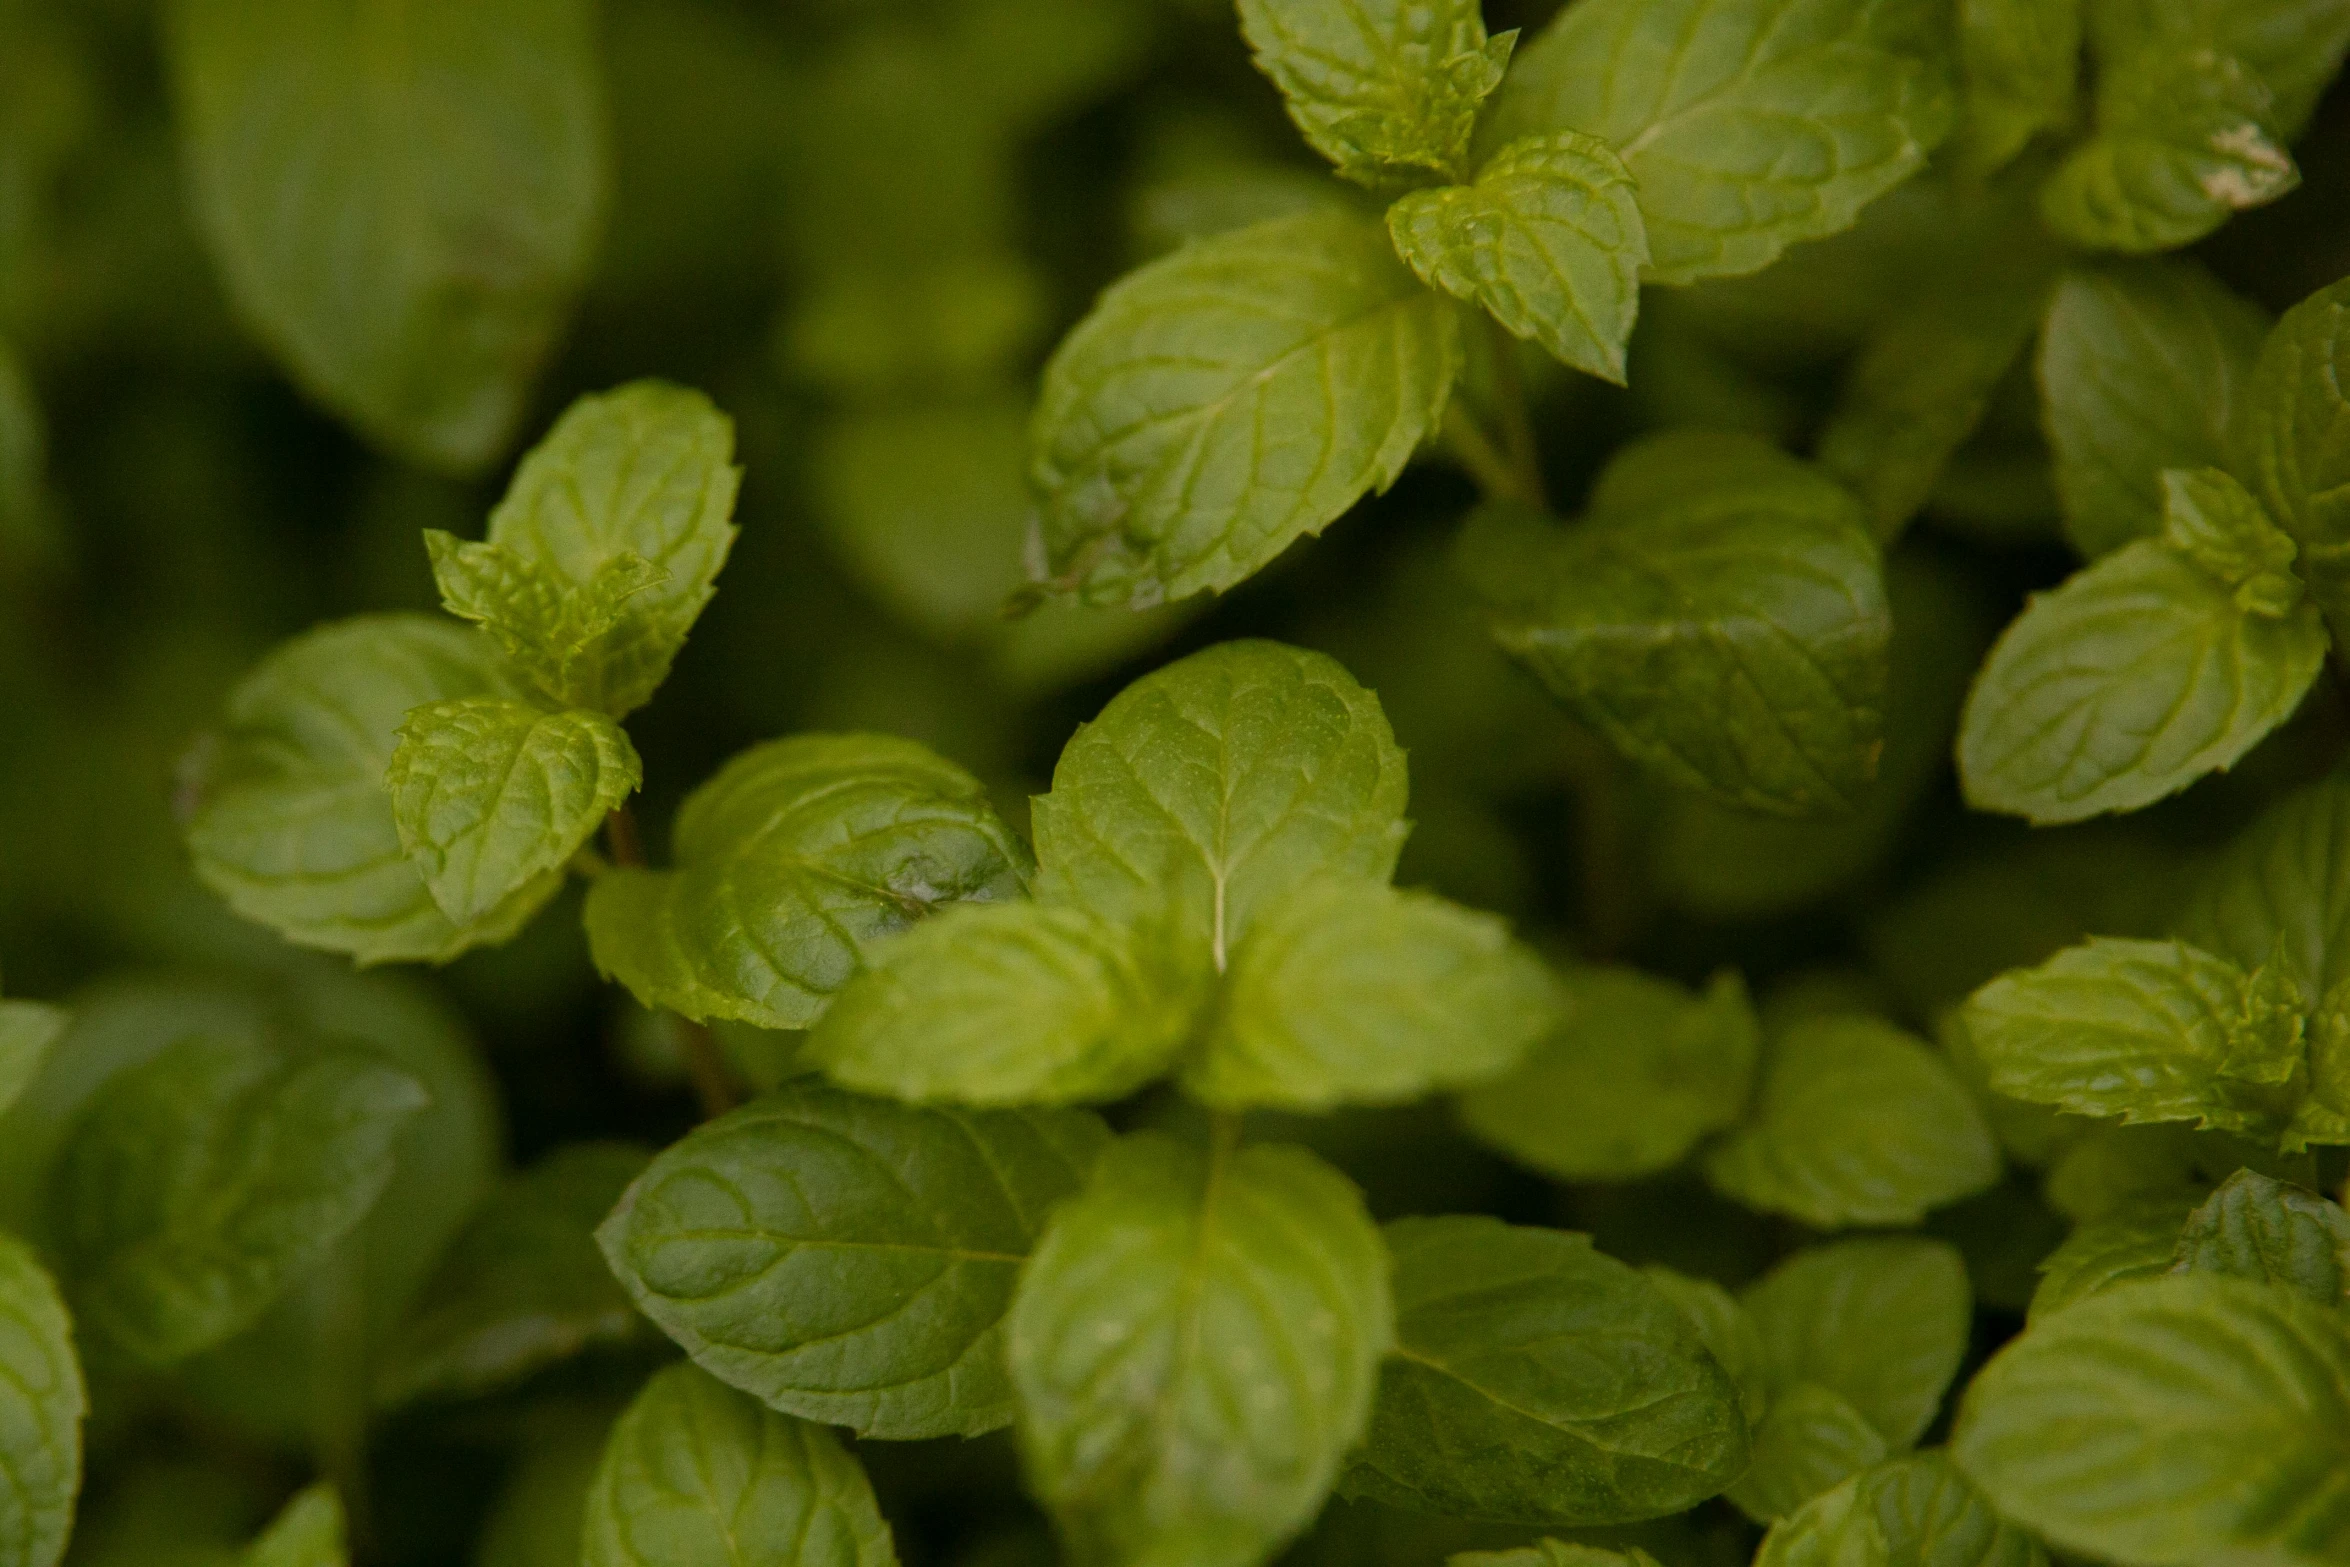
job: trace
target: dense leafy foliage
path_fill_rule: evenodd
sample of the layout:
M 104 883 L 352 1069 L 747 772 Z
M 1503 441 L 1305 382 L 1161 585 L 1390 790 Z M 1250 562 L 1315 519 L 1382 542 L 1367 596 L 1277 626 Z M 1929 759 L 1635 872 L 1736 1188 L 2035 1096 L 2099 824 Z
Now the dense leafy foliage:
M 2350 101 L 2350 0 L 29 0 L 0 2 L 0 1567 L 2329 1567 L 2350 1561 Z

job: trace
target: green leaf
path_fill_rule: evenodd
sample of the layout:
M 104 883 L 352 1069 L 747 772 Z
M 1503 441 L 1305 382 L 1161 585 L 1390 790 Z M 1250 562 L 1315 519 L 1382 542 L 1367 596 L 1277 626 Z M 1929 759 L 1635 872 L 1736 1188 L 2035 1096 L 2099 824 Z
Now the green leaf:
M 2249 969 L 2272 961 L 2300 980 L 2306 997 L 2324 997 L 2350 977 L 2350 774 L 2339 773 L 2275 803 L 2210 862 L 2177 921 L 2178 934 L 2185 940 Z
M 2160 1567 L 2219 1562 L 2314 1564 L 2342 1558 L 2350 1537 L 2350 1320 L 2285 1291 L 2232 1278 L 2188 1276 L 2127 1283 L 2035 1324 L 1992 1359 L 1970 1386 L 1950 1448 L 1954 1459 L 2001 1513 L 2067 1550 Z
M 2275 200 L 2299 184 L 2300 175 L 2278 134 L 2270 90 L 2244 62 L 2207 48 L 2155 48 L 2104 65 L 2098 85 L 2095 135 L 2075 148 L 2044 184 L 2040 199 L 2041 215 L 2056 235 L 2085 248 L 2144 253 L 2176 249 L 2211 233 L 2236 212 Z
M 1966 1271 L 1958 1251 L 1942 1242 L 1902 1236 L 1846 1240 L 1797 1253 L 1743 1293 L 1742 1300 L 1762 1336 L 1777 1399 L 1794 1384 L 1812 1382 L 1841 1396 L 1895 1449 L 1908 1448 L 1928 1428 L 1967 1347 L 1972 1311 Z
M 2235 471 L 2244 474 L 2271 517 L 2301 545 L 2306 579 L 2337 626 L 2350 606 L 2350 386 L 2344 385 L 2350 360 L 2350 279 L 2311 295 L 2284 316 L 2263 346 L 2245 405 L 2234 428 Z
M 68 1014 L 61 1008 L 27 1001 L 0 1001 L 0 1114 L 4 1114 L 33 1081 L 68 1022 Z
M 1655 1558 L 1634 1546 L 1621 1552 L 1545 1538 L 1532 1546 L 1506 1551 L 1456 1553 L 1447 1559 L 1446 1567 L 1657 1567 Z
M 2036 594 L 1995 645 L 1969 697 L 1956 752 L 1966 799 L 1978 809 L 2010 812 L 2044 826 L 2140 808 L 2184 788 L 2208 772 L 2229 768 L 2295 710 L 2321 668 L 2330 642 L 2316 606 L 2304 604 L 2281 616 L 2243 606 L 2233 589 L 2160 540 L 2140 540 L 2113 552 L 2046 593 Z
M 1568 970 L 1562 980 L 1565 1014 L 1521 1069 L 1461 1096 L 1459 1114 L 1470 1133 L 1516 1160 L 1564 1181 L 1629 1180 L 1662 1172 L 1681 1162 L 1702 1138 L 1735 1122 L 1746 1109 L 1760 1047 L 1760 1029 L 1742 983 L 1734 973 L 1719 973 L 1701 996 L 1636 970 L 1589 967 Z
M 1032 465 L 1049 577 L 1093 603 L 1150 604 L 1232 586 L 1271 561 L 1301 535 L 1318 533 L 1373 489 L 1385 490 L 1439 423 L 1460 361 L 1458 310 L 1401 265 L 1382 226 L 1339 211 L 1317 211 L 1268 222 L 1192 244 L 1112 285 L 1048 363 L 1034 428 Z
M 1963 71 L 1964 117 L 1958 138 L 1960 160 L 1972 173 L 1989 174 L 2011 162 L 2036 135 L 2067 130 L 2074 116 L 2083 38 L 2083 0 L 1959 0 L 1959 53 Z
M 2350 11 L 2337 0 L 2096 0 L 2089 10 L 2098 54 L 2113 57 L 2148 47 L 2182 50 L 2201 44 L 2236 57 L 2256 71 L 2276 95 L 2275 119 L 2286 141 L 2296 140 L 2307 126 L 2321 94 L 2340 70 L 2346 47 L 2350 49 Z
M 1568 531 L 1551 527 L 1529 513 L 1490 507 L 1473 518 L 1461 542 L 1463 567 L 1496 609 L 1494 635 L 1562 700 L 1627 756 L 1665 780 L 1748 809 L 1793 817 L 1849 811 L 1873 775 L 1881 738 L 1890 626 L 1879 553 L 1853 497 L 1815 471 L 1747 436 L 1684 433 L 1650 438 L 1615 457 L 1584 523 Z M 1650 475 L 1678 466 L 1680 481 L 1667 488 Z
M 2301 602 L 2304 587 L 2291 568 L 2298 552 L 2293 540 L 2277 528 L 2239 482 L 2221 469 L 2207 468 L 2192 470 L 2167 470 L 2162 476 L 2165 499 L 2164 544 L 2230 590 L 2236 605 L 2248 613 L 2277 618 L 2288 617 Z
M 472 1394 L 511 1384 L 594 1345 L 629 1340 L 638 1330 L 637 1314 L 594 1243 L 594 1231 L 648 1161 L 643 1150 L 621 1144 L 578 1144 L 559 1148 L 491 1195 L 450 1247 L 407 1322 L 388 1346 L 375 1382 L 378 1400 L 391 1404 L 422 1396 Z
M 2234 1276 L 2288 1288 L 2328 1308 L 2350 1311 L 2350 1215 L 2339 1205 L 2309 1191 L 2248 1169 L 2237 1172 L 2186 1219 L 2177 1239 L 2175 1272 Z
M 850 1088 L 908 1099 L 982 1104 L 1067 1103 L 1118 1099 L 1165 1072 L 1193 1038 L 1209 996 L 1206 974 L 1170 958 L 1164 937 L 1144 927 L 1114 925 L 1080 909 L 1017 903 L 951 909 L 881 948 L 867 968 L 846 984 L 809 1039 L 803 1059 Z
M 1010 1422 L 1015 1403 L 1003 1360 L 1003 1323 L 1018 1275 L 1052 1206 L 1079 1190 L 1109 1139 L 1099 1120 L 1080 1111 L 920 1108 L 860 1097 L 805 1079 L 699 1128 L 657 1158 L 597 1232 L 607 1259 L 637 1305 L 711 1374 L 783 1412 L 892 1440 L 981 1433 Z
M 955 900 L 995 901 L 1019 894 L 1028 854 L 997 816 L 980 781 L 911 741 L 876 735 L 801 735 L 755 747 L 735 758 L 688 798 L 676 819 L 673 871 L 620 870 L 597 879 L 584 914 L 596 963 L 646 1005 L 664 1007 L 696 1020 L 725 1018 L 777 1029 L 809 1028 L 879 943 Z
M 436 903 L 460 927 L 486 918 L 534 882 L 562 872 L 575 853 L 642 782 L 642 765 L 627 735 L 610 717 L 586 710 L 551 712 L 509 698 L 477 697 L 427 704 L 408 713 L 385 775 L 401 845 L 419 868 Z
M 1073 1562 L 1241 1567 L 1259 1561 L 1312 1520 L 1370 1415 L 1379 1359 L 1394 1340 L 1387 1255 L 1353 1185 L 1300 1149 L 1267 1146 L 1198 1148 L 1153 1132 L 1127 1137 L 1103 1157 L 1084 1192 L 1057 1208 L 1020 1279 L 1009 1322 L 1009 1367 L 1020 1401 L 1020 1441 L 1030 1485 L 1056 1519 Z
M 1639 308 L 1639 278 L 1648 258 L 1648 245 L 1630 174 L 1608 144 L 1594 137 L 1567 131 L 1512 142 L 1483 165 L 1473 183 L 1410 193 L 1389 208 L 1387 223 L 1400 255 L 1430 285 L 1482 306 L 1513 335 L 1538 343 L 1566 365 L 1621 385 L 1625 379 L 1625 352 Z
M 1674 1303 L 1718 1364 L 1729 1374 L 1738 1390 L 1741 1410 L 1750 1428 L 1758 1424 L 1770 1398 L 1769 1374 L 1760 1333 L 1749 1314 L 1727 1290 L 1710 1281 L 1685 1275 L 1652 1263 L 1639 1271 Z
M 1478 0 L 1239 0 L 1239 22 L 1259 67 L 1281 88 L 1291 118 L 1311 144 L 1350 178 L 1375 187 L 1418 169 L 1461 178 L 1479 108 L 1501 80 L 1517 35 L 1488 39 Z
M 1842 1395 L 1817 1383 L 1799 1382 L 1781 1388 L 1773 1397 L 1753 1437 L 1753 1461 L 1726 1495 L 1753 1520 L 1766 1524 L 1787 1517 L 1882 1460 L 1890 1449 L 1883 1434 Z
M 2030 1535 L 2003 1520 L 1943 1453 L 1929 1452 L 1896 1458 L 1871 1468 L 1815 1499 L 1771 1530 L 1755 1560 L 1755 1567 L 2005 1567 L 2046 1567 L 2047 1555 Z
M 1601 138 L 1617 149 L 1636 182 L 1653 254 L 1648 279 L 1669 284 L 1757 271 L 1794 243 L 1847 229 L 1865 205 L 1918 171 L 1950 126 L 1951 94 L 1941 72 L 1910 51 L 1926 39 L 1928 8 L 1892 0 L 1579 0 L 1524 51 L 1497 101 L 1487 137 L 1495 143 L 1570 129 Z
M 53 1282 L 27 1246 L 0 1232 L 0 1380 L 10 1388 L 10 1397 L 0 1405 L 0 1563 L 7 1567 L 54 1567 L 62 1556 L 73 1522 L 82 1473 L 82 1423 L 88 1407 L 82 1372 L 74 1350 L 72 1322 Z
M 1408 828 L 1403 816 L 1408 789 L 1405 759 L 1376 697 L 1326 655 L 1266 641 L 1222 643 L 1160 669 L 1128 686 L 1067 744 L 1054 771 L 1052 791 L 1033 802 L 1032 825 L 1040 861 L 1038 895 L 1121 922 L 1172 921 L 1181 940 L 1222 970 L 1264 903 L 1324 873 L 1385 881 L 1391 875 Z
M 611 557 L 585 585 L 567 586 L 555 571 L 501 544 L 463 542 L 443 530 L 425 530 L 424 539 L 444 608 L 457 617 L 478 623 L 498 642 L 515 669 L 544 699 L 559 707 L 600 708 L 606 699 L 607 657 L 615 640 L 640 638 L 644 629 L 633 621 L 632 601 L 661 583 L 667 574 L 631 551 Z
M 768 1410 L 690 1365 L 675 1365 L 655 1375 L 615 1426 L 587 1502 L 583 1567 L 897 1567 L 895 1548 L 863 1470 L 827 1430 Z
M 198 874 L 238 912 L 298 944 L 351 954 L 362 963 L 449 960 L 475 945 L 503 943 L 561 886 L 559 874 L 531 883 L 475 924 L 452 924 L 403 849 L 384 779 L 406 714 L 431 702 L 514 694 L 488 643 L 463 629 L 420 615 L 358 617 L 316 629 L 283 646 L 241 681 L 229 698 L 227 730 L 194 756 L 195 806 L 186 833 Z
M 290 1500 L 259 1539 L 242 1554 L 241 1567 L 346 1567 L 344 1506 L 332 1486 L 321 1482 L 303 1491 Z
M 1983 987 L 1965 1004 L 1966 1027 L 1998 1093 L 2087 1115 L 2141 1122 L 2186 1121 L 2267 1141 L 2288 1139 L 2296 1110 L 2309 1089 L 2309 1063 L 2300 998 L 2288 971 L 2267 966 L 2252 971 L 2186 943 L 2092 938 L 2035 969 L 2012 972 Z
M 494 3 L 296 0 L 260 14 L 237 0 L 176 0 L 166 8 L 167 42 L 190 198 L 233 303 L 298 382 L 380 444 L 421 463 L 456 471 L 479 469 L 506 448 L 589 264 L 603 214 L 607 161 L 593 10 L 581 0 L 498 0 Z
M 1716 1190 L 1750 1207 L 1791 1216 L 1817 1227 L 1917 1224 L 1927 1212 L 1983 1190 L 1997 1181 L 2002 1163 L 1996 1140 L 1966 1086 L 1937 1051 L 1892 1025 L 1871 1018 L 1826 1016 L 1798 1020 L 1777 1030 L 1766 1046 L 1755 1102 L 1741 1124 L 1712 1147 L 1705 1160 L 1706 1177 Z
M 112 1079 L 89 1106 L 60 1153 L 49 1193 L 51 1228 L 80 1319 L 140 1362 L 165 1366 L 221 1341 L 253 1321 L 364 1218 L 392 1176 L 394 1139 L 429 1099 L 414 1076 L 358 1051 L 328 1050 L 293 1063 L 249 1038 L 190 1037 Z
M 2172 1269 L 2181 1228 L 2194 1209 L 2192 1199 L 2162 1194 L 2128 1199 L 2110 1211 L 2081 1221 L 2066 1240 L 2038 1265 L 2042 1277 L 2029 1303 L 2028 1318 L 2032 1322 L 2119 1283 L 2159 1275 Z
M 2046 316 L 2038 359 L 2038 379 L 2068 537 L 2091 558 L 2161 531 L 2164 507 L 2162 470 L 2225 465 L 2230 427 L 2247 404 L 2269 318 L 2259 307 L 2232 294 L 2196 263 L 2165 259 L 2070 270 L 2059 284 Z
M 523 460 L 489 521 L 488 544 L 525 563 L 560 594 L 566 621 L 563 698 L 621 717 L 651 699 L 711 595 L 738 531 L 730 521 L 739 485 L 732 421 L 698 391 L 648 379 L 576 400 Z M 491 629 L 541 633 L 525 643 L 542 642 L 544 614 L 522 619 L 492 600 Z
M 1370 1431 L 1345 1478 L 1347 1494 L 1419 1512 L 1546 1524 L 1606 1524 L 1669 1515 L 1722 1491 L 1747 1464 L 1747 1434 L 1735 1384 L 1707 1351 L 1676 1303 L 1634 1270 L 1593 1250 L 1588 1237 L 1470 1217 L 1398 1220 L 1385 1231 L 1395 1263 L 1397 1349 L 1384 1368 Z
M 1180 1081 L 1193 1098 L 1214 1106 L 1322 1110 L 1343 1103 L 1400 1102 L 1504 1074 L 1518 1065 L 1559 1016 L 1554 981 L 1540 960 L 1511 938 L 1505 922 L 1427 894 L 1351 877 L 1323 877 L 1266 904 L 1236 951 L 1199 1053 L 1184 1064 Z

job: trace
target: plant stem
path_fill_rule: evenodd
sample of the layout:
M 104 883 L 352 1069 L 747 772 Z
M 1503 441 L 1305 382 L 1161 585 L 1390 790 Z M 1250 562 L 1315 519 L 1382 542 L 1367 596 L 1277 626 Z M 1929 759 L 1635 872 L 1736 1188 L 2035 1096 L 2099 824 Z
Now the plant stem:
M 705 1121 L 725 1114 L 742 1100 L 711 1031 L 702 1024 L 672 1013 L 689 1077 Z M 606 820 L 606 837 L 612 863 L 619 868 L 642 869 L 649 865 L 643 849 L 641 833 L 630 808 L 624 805 L 614 810 Z
M 1539 506 L 1539 493 L 1527 491 L 1520 471 L 1456 400 L 1446 408 L 1441 433 L 1445 449 L 1475 483 L 1484 501 L 1507 501 Z
M 1516 340 L 1490 316 L 1485 317 L 1493 366 L 1494 399 L 1505 449 L 1516 474 L 1522 498 L 1533 505 L 1547 510 L 1546 489 L 1541 471 L 1539 452 L 1530 416 L 1527 393 L 1519 368 Z

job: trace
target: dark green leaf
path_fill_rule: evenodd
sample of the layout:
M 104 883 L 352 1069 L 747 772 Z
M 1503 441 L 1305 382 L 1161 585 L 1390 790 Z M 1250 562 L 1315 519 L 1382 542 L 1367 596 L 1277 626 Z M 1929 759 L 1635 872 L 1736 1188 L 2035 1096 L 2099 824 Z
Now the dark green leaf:
M 2311 1192 L 2247 1169 L 2238 1171 L 2186 1219 L 2177 1237 L 2175 1271 L 2240 1277 L 2293 1290 L 2326 1307 L 2350 1311 L 2350 1219 L 2341 1206 Z
M 82 1424 L 88 1401 L 73 1341 L 73 1324 L 54 1284 L 27 1246 L 0 1232 L 0 1380 L 10 1391 L 0 1403 L 0 1567 L 54 1567 L 62 1556 L 73 1522 L 82 1473 Z

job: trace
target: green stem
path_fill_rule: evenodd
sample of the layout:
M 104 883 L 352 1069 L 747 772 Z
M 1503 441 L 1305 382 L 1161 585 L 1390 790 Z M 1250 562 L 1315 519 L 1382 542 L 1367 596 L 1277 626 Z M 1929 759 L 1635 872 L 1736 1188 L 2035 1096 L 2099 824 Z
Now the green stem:
M 734 1080 L 711 1032 L 701 1023 L 673 1014 L 687 1072 L 705 1121 L 723 1115 L 742 1101 Z M 608 816 L 605 832 L 612 865 L 633 870 L 647 868 L 641 833 L 630 808 L 623 804 Z
M 1486 319 L 1492 360 L 1495 410 L 1501 426 L 1504 447 L 1516 473 L 1523 497 L 1531 504 L 1547 510 L 1547 499 L 1526 389 L 1519 368 L 1516 340 L 1489 315 Z
M 1504 501 L 1540 506 L 1539 491 L 1528 491 L 1521 472 L 1456 400 L 1446 410 L 1440 435 L 1446 451 L 1474 482 L 1486 502 Z

